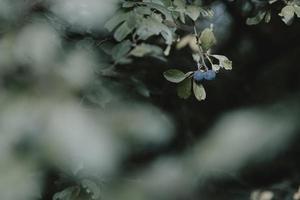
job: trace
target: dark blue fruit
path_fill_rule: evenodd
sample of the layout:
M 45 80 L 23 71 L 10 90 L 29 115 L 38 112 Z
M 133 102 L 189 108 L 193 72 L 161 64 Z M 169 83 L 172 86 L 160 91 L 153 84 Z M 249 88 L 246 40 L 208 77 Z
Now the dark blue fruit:
M 194 80 L 196 81 L 200 81 L 204 79 L 204 73 L 200 71 L 195 71 L 193 75 Z
M 207 70 L 209 71 L 204 72 L 204 79 L 207 80 L 214 80 L 216 77 L 216 72 L 212 70 Z

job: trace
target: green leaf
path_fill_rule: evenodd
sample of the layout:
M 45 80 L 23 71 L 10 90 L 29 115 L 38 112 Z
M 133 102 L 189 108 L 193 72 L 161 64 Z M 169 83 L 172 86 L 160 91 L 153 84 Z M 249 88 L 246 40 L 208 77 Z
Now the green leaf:
M 86 179 L 82 180 L 81 183 L 82 187 L 86 190 L 86 192 L 92 196 L 92 199 L 96 199 L 94 200 L 100 199 L 100 189 L 99 185 L 98 185 L 93 181 Z
M 195 21 L 199 18 L 200 14 L 200 9 L 196 6 L 190 5 L 192 6 L 187 6 L 186 13 L 193 21 Z
M 265 17 L 264 16 L 264 21 L 267 23 L 269 23 L 271 19 L 271 11 L 269 11 L 271 10 L 267 11 Z
M 174 0 L 173 3 L 177 8 L 184 9 L 186 5 L 186 4 L 185 0 Z
M 115 62 L 117 63 L 120 64 L 128 64 L 132 62 L 133 60 L 132 59 L 127 57 L 124 57 L 119 60 Z
M 127 22 L 125 22 L 119 27 L 118 27 L 114 34 L 114 38 L 118 41 L 120 42 L 121 41 L 127 37 L 133 30 L 133 27 L 129 27 Z
M 298 18 L 300 18 L 300 6 L 298 5 L 294 5 L 294 11 Z
M 152 9 L 156 10 L 162 14 L 164 15 L 165 19 L 170 21 L 174 21 L 170 11 L 164 6 L 154 3 L 150 2 L 137 2 L 138 4 L 147 6 L 148 7 Z
M 266 11 L 259 11 L 256 16 L 249 18 L 247 18 L 246 23 L 248 25 L 255 25 L 261 22 L 264 18 L 266 14 Z
M 122 6 L 124 8 L 131 8 L 135 6 L 137 4 L 134 2 L 129 2 L 127 1 L 123 3 Z
M 127 25 L 129 28 L 130 29 L 132 30 L 136 28 L 136 27 L 139 22 L 139 19 L 140 21 L 142 17 L 141 16 L 136 14 L 137 13 L 131 12 L 130 11 L 130 15 L 129 13 L 126 21 Z
M 145 85 L 143 81 L 135 77 L 132 77 L 131 80 L 132 81 L 137 92 L 141 95 L 145 97 L 150 97 L 150 92 L 146 85 Z
M 212 66 L 212 70 L 217 71 L 219 71 L 221 67 L 221 66 L 217 64 L 213 64 Z
M 232 70 L 232 61 L 229 60 L 226 56 L 220 55 L 210 55 L 213 57 L 219 60 L 219 66 L 227 70 Z
M 132 44 L 130 40 L 126 40 L 120 43 L 115 46 L 114 47 L 112 50 L 112 56 L 115 61 L 119 61 L 120 60 L 124 57 L 125 57 L 128 52 L 130 51 Z
M 163 74 L 166 79 L 171 82 L 176 83 L 182 82 L 186 77 L 186 76 L 182 71 L 175 69 L 172 69 L 165 71 Z
M 174 0 L 173 5 L 174 3 L 175 8 L 176 7 L 174 11 L 178 12 L 180 21 L 183 23 L 185 23 L 185 18 L 186 8 L 186 4 L 185 0 Z
M 112 55 L 112 51 L 114 46 L 114 44 L 107 42 L 103 42 L 105 43 L 101 44 L 100 49 L 106 54 L 110 56 Z
M 160 47 L 153 45 L 143 43 L 138 45 L 130 52 L 130 55 L 132 55 L 136 57 L 143 57 L 150 54 L 151 56 L 151 54 L 156 55 L 162 55 L 163 53 L 162 49 Z
M 173 42 L 173 35 L 171 31 L 166 27 L 166 29 L 161 32 L 162 37 L 164 38 L 165 42 L 167 45 L 171 45 Z
M 164 0 L 143 0 L 143 2 L 153 3 L 158 4 L 162 6 L 164 6 Z
M 199 54 L 200 53 L 194 53 L 193 55 L 192 53 L 193 60 L 198 63 L 199 63 L 201 58 Z
M 204 88 L 202 84 L 197 84 L 194 80 L 193 83 L 193 91 L 195 96 L 198 101 L 201 101 L 206 99 L 206 93 Z
M 186 99 L 190 97 L 191 93 L 192 82 L 191 78 L 188 78 L 186 79 L 180 83 L 178 84 L 177 89 L 177 95 L 181 98 Z
M 185 76 L 187 78 L 191 76 L 192 74 L 193 76 L 194 71 L 190 71 L 186 73 Z
M 172 6 L 173 2 L 173 0 L 162 0 L 162 1 L 165 6 L 165 7 L 169 7 Z
M 279 16 L 283 17 L 282 18 L 282 22 L 283 20 L 285 24 L 290 25 L 292 22 L 294 17 L 295 11 L 294 7 L 290 5 L 288 5 L 284 7 L 279 14 Z
M 171 30 L 157 19 L 152 16 L 153 17 L 149 17 L 142 19 L 137 28 L 136 33 L 139 37 L 139 39 L 144 40 L 145 40 L 152 36 L 161 34 L 162 36 L 165 40 L 167 45 L 169 45 L 173 43 L 173 34 Z
M 207 51 L 214 45 L 216 44 L 216 39 L 213 32 L 212 28 L 207 28 L 203 30 L 200 36 L 201 46 L 203 50 L 204 51 L 206 52 Z
M 151 9 L 149 7 L 143 6 L 144 7 L 140 6 L 138 8 L 137 6 L 134 10 L 134 12 L 138 14 L 139 15 L 143 16 L 147 15 L 151 15 L 153 13 Z
M 269 4 L 272 4 L 278 1 L 279 0 L 269 0 Z
M 171 49 L 171 45 L 168 45 L 164 51 L 165 52 L 163 52 L 165 56 L 169 56 Z
M 78 197 L 80 190 L 78 187 L 69 187 L 67 188 L 62 191 L 55 194 L 54 193 L 53 200 L 72 200 Z
M 128 17 L 128 13 L 126 13 L 119 11 L 121 12 L 117 12 L 109 21 L 107 21 L 104 27 L 109 31 L 111 32 L 119 25 L 123 22 L 126 21 L 127 17 Z

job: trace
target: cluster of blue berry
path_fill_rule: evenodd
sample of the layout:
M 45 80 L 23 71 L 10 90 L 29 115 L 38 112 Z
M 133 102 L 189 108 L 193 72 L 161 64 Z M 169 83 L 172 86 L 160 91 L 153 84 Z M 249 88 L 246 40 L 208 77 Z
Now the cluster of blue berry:
M 210 70 L 204 71 L 198 70 L 196 71 L 195 71 L 193 75 L 193 79 L 197 82 L 199 82 L 205 80 L 214 80 L 216 77 L 216 72 L 214 70 Z

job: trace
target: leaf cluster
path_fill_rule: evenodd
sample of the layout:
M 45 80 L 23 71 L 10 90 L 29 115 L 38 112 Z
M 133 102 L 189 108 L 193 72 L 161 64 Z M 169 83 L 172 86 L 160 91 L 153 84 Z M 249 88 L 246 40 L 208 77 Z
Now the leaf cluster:
M 211 48 L 215 45 L 217 41 L 213 31 L 213 26 L 204 29 L 198 34 L 196 23 L 201 18 L 213 17 L 213 11 L 197 3 L 191 3 L 184 0 L 144 0 L 140 1 L 127 1 L 123 2 L 119 11 L 107 22 L 105 26 L 113 35 L 118 44 L 113 47 L 111 53 L 114 65 L 131 63 L 134 58 L 141 58 L 147 56 L 157 58 L 164 61 L 174 47 L 179 50 L 187 46 L 191 47 L 192 57 L 195 62 L 196 70 L 206 71 L 210 69 L 217 72 L 222 68 L 229 70 L 232 68 L 232 63 L 226 56 L 220 55 L 215 55 L 211 54 Z M 164 77 L 169 81 L 179 83 L 177 91 L 179 97 L 185 98 L 190 97 L 194 71 L 184 73 L 178 70 L 171 69 L 164 73 Z M 206 96 L 203 85 L 198 83 L 193 83 L 193 90 L 195 95 L 198 100 L 204 100 Z M 182 37 L 177 33 L 181 25 L 192 23 L 193 32 Z
M 271 10 L 269 5 L 280 2 L 284 4 L 284 6 L 278 14 L 281 18 L 284 23 L 288 25 L 292 24 L 293 20 L 294 20 L 295 16 L 300 17 L 300 4 L 299 0 L 268 0 L 267 4 L 263 7 L 258 10 L 256 14 L 252 17 L 247 18 L 246 24 L 250 25 L 254 25 L 258 24 L 263 21 L 267 23 L 269 23 L 271 19 L 272 14 L 272 10 Z

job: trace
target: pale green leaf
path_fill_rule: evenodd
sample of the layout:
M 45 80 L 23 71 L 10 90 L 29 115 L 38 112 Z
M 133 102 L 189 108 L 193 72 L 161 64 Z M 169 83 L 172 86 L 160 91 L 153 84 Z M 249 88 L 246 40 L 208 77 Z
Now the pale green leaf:
M 151 56 L 151 54 L 155 55 L 159 55 L 163 54 L 163 52 L 161 48 L 157 46 L 143 43 L 138 45 L 130 52 L 130 55 L 132 55 L 136 57 L 142 57 L 150 54 Z
M 298 5 L 294 5 L 294 11 L 298 18 L 300 18 L 300 6 Z
M 143 2 L 152 3 L 158 4 L 159 5 L 164 6 L 164 1 L 162 0 L 143 0 Z
M 124 57 L 119 60 L 115 62 L 117 63 L 120 64 L 128 64 L 132 62 L 133 60 L 132 59 L 127 57 Z
M 114 38 L 118 41 L 120 42 L 121 41 L 127 37 L 133 30 L 133 27 L 129 27 L 127 22 L 125 22 L 119 27 L 118 27 L 114 34 Z
M 78 187 L 69 187 L 67 188 L 62 191 L 55 194 L 54 193 L 53 200 L 72 200 L 78 197 L 80 190 Z
M 139 22 L 140 19 L 141 21 L 141 17 L 140 15 L 136 15 L 136 13 L 132 12 L 130 12 L 130 15 L 129 13 L 126 21 L 127 25 L 131 31 L 132 30 L 135 29 L 137 25 Z
M 97 184 L 93 181 L 86 179 L 82 180 L 81 183 L 82 187 L 86 190 L 87 193 L 91 195 L 92 199 L 95 199 L 96 200 L 100 198 L 100 188 L 98 184 Z
M 128 13 L 124 13 L 120 11 L 121 12 L 117 12 L 109 21 L 107 21 L 104 27 L 109 31 L 111 32 L 112 31 L 119 25 L 123 22 L 126 21 L 127 17 L 128 17 Z
M 264 18 L 266 14 L 266 11 L 259 11 L 256 15 L 256 16 L 249 18 L 247 18 L 246 23 L 248 25 L 255 25 L 261 22 Z
M 186 3 L 186 1 L 184 0 L 174 0 L 173 3 L 176 7 L 181 9 L 185 9 Z
M 186 77 L 186 76 L 182 71 L 175 69 L 172 69 L 165 71 L 163 74 L 166 79 L 171 82 L 176 83 L 182 82 Z
M 153 13 L 149 7 L 143 6 L 138 6 L 140 7 L 136 7 L 134 10 L 134 12 L 138 14 L 139 15 L 143 16 L 147 15 L 151 15 Z
M 186 79 L 180 83 L 178 84 L 177 89 L 177 95 L 181 98 L 186 99 L 190 97 L 191 93 L 192 82 L 191 78 L 188 78 Z
M 269 11 L 271 10 L 267 11 L 265 17 L 264 16 L 264 21 L 267 23 L 269 23 L 271 19 L 271 11 Z
M 112 50 L 112 55 L 113 59 L 117 61 L 121 59 L 126 56 L 126 54 L 130 51 L 131 47 L 132 44 L 130 40 L 126 40 L 120 43 L 115 46 L 114 47 Z
M 185 19 L 186 7 L 186 1 L 184 0 L 174 0 L 174 2 L 173 3 L 176 8 L 175 7 L 175 11 L 179 13 L 179 18 L 182 23 L 185 23 Z
M 141 95 L 145 97 L 150 97 L 150 91 L 144 83 L 143 81 L 134 77 L 131 78 L 131 79 L 134 84 L 136 91 Z
M 161 30 L 161 34 L 164 39 L 166 44 L 170 46 L 173 42 L 173 33 L 167 28 L 169 27 L 165 27 L 165 28 L 162 32 Z
M 174 21 L 170 11 L 164 6 L 160 5 L 156 3 L 148 2 L 137 2 L 138 4 L 147 6 L 148 7 L 152 9 L 156 10 L 162 14 L 164 15 L 165 19 L 170 21 Z
M 219 60 L 219 66 L 227 70 L 231 70 L 232 68 L 232 61 L 229 60 L 226 56 L 220 55 L 210 55 L 213 57 Z
M 198 101 L 201 101 L 206 99 L 206 93 L 204 88 L 202 84 L 197 84 L 194 80 L 193 83 L 193 91 L 195 96 Z
M 282 22 L 283 21 L 288 25 L 290 25 L 291 24 L 294 17 L 295 11 L 294 7 L 290 5 L 288 5 L 284 7 L 279 14 L 279 16 L 283 17 L 282 18 Z
M 165 56 L 169 56 L 171 49 L 171 45 L 168 45 L 164 51 L 165 52 L 163 52 Z
M 124 8 L 130 8 L 135 6 L 137 4 L 134 2 L 129 2 L 127 1 L 123 3 L 122 6 Z
M 169 7 L 172 6 L 173 0 L 162 0 L 165 6 L 165 7 Z
M 207 28 L 203 30 L 200 36 L 201 46 L 203 50 L 204 51 L 208 51 L 212 46 L 216 44 L 216 42 L 217 42 L 213 32 L 212 28 Z
M 269 4 L 272 4 L 278 1 L 279 0 L 269 0 Z
M 173 34 L 171 30 L 165 25 L 153 17 L 149 17 L 142 19 L 136 31 L 136 33 L 139 37 L 139 39 L 145 40 L 152 36 L 161 34 L 162 36 L 165 40 L 167 45 L 169 45 L 173 43 Z
M 200 57 L 201 58 L 199 54 L 200 53 L 194 53 L 193 55 L 192 53 L 193 60 L 197 63 L 201 62 L 200 61 Z
M 212 70 L 217 71 L 219 71 L 221 67 L 221 66 L 217 64 L 213 64 L 212 66 Z
M 185 76 L 187 78 L 194 74 L 194 71 L 190 71 L 186 73 Z
M 189 6 L 187 6 L 186 13 L 193 21 L 195 21 L 199 18 L 200 14 L 200 10 L 199 7 L 191 5 Z

